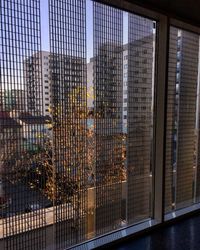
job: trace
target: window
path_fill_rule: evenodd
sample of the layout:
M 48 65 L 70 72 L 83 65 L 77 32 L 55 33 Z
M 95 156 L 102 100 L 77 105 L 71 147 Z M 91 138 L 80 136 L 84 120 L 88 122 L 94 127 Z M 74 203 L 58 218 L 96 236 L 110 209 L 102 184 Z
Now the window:
M 170 27 L 169 59 L 168 72 L 168 99 L 167 110 L 166 151 L 169 152 L 165 164 L 166 168 L 165 169 L 165 210 L 166 216 L 179 209 L 188 207 L 200 200 L 200 185 L 198 159 L 199 152 L 198 139 L 198 132 L 197 121 L 199 120 L 199 116 L 197 106 L 199 105 L 197 97 L 198 69 L 199 39 L 199 35 L 183 30 L 174 27 Z
M 134 55 L 137 56 L 139 56 L 140 52 L 137 50 L 136 50 Z
M 180 71 L 180 62 L 177 62 L 177 73 L 181 72 Z
M 152 155 L 154 151 L 154 102 L 156 98 L 156 87 L 154 90 L 154 69 L 157 64 L 155 55 L 156 43 L 155 21 L 91 0 L 66 1 L 60 0 L 49 0 L 49 14 L 46 8 L 40 9 L 40 0 L 26 1 L 3 1 L 2 6 L 1 45 L 1 72 L 7 72 L 1 75 L 3 88 L 1 95 L 5 94 L 3 90 L 11 88 L 24 91 L 7 96 L 0 106 L 0 124 L 6 124 L 0 131 L 0 145 L 4 147 L 0 152 L 1 163 L 3 167 L 2 179 L 4 191 L 2 214 L 0 214 L 0 236 L 5 238 L 6 250 L 38 248 L 49 250 L 48 239 L 52 239 L 54 249 L 66 249 L 96 237 L 111 233 L 125 225 L 129 226 L 153 220 L 153 190 L 154 161 Z M 44 13 L 49 22 L 48 51 L 42 51 L 43 36 L 47 33 L 42 31 L 40 11 Z M 15 118 L 14 114 L 20 117 Z
M 145 64 L 147 64 L 147 59 L 143 59 L 142 63 Z
M 147 72 L 147 68 L 145 68 L 142 70 L 143 71 L 141 72 L 146 74 Z
M 1 177 L 1 186 L 4 186 L 3 197 L 1 196 L 0 237 L 5 246 L 0 246 L 1 249 L 29 249 L 34 248 L 39 245 L 41 249 L 45 249 L 45 238 L 43 233 L 37 229 L 46 227 L 45 212 L 43 205 L 46 199 L 39 190 L 45 186 L 45 175 L 40 174 L 41 168 L 38 163 L 37 157 L 32 157 L 39 149 L 43 144 L 43 134 L 40 133 L 41 129 L 41 119 L 42 105 L 41 88 L 42 90 L 41 78 L 42 78 L 40 66 L 41 55 L 40 36 L 40 15 L 39 17 L 40 1 L 34 1 L 1 1 L 1 29 L 0 27 L 1 39 L 0 47 L 1 55 L 1 72 L 8 72 L 5 74 L 1 75 L 1 82 L 0 91 L 12 89 L 20 91 L 20 96 L 15 92 L 8 102 L 8 107 L 0 105 L 0 123 L 5 125 L 0 131 L 0 140 L 1 150 L 3 144 L 3 153 L 0 149 L 1 159 L 1 167 L 5 170 Z M 18 114 L 17 119 L 9 114 L 15 110 Z M 43 155 L 40 159 L 42 164 L 47 158 Z M 17 241 L 13 240 L 17 233 L 19 237 Z M 31 238 L 26 238 L 27 232 Z M 30 232 L 35 229 L 35 233 Z
M 180 79 L 180 74 L 179 71 L 176 75 L 176 81 L 178 81 L 179 83 Z
M 181 52 L 179 51 L 177 51 L 177 60 L 180 61 L 181 59 Z
M 144 48 L 143 53 L 143 54 L 147 54 L 148 53 L 146 48 L 145 50 Z
M 179 36 L 177 41 L 177 45 L 179 51 L 180 50 L 181 42 L 181 36 Z

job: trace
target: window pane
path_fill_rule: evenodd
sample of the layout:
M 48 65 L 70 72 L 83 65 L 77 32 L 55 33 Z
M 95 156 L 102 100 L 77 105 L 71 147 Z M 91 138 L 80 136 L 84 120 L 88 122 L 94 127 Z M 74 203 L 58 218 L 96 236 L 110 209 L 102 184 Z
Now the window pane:
M 98 235 L 109 231 L 118 228 L 121 222 L 122 179 L 122 171 L 123 167 L 122 152 L 122 107 L 123 85 L 123 52 L 122 48 L 123 38 L 123 12 L 114 8 L 97 3 L 94 3 L 94 74 L 95 108 L 95 117 L 96 155 L 96 234 Z
M 156 25 L 154 21 L 95 1 L 87 0 L 35 0 L 19 1 L 3 0 L 1 4 L 0 43 L 1 62 L 0 113 L 0 238 L 5 237 L 6 249 L 17 249 L 48 248 L 64 249 L 124 227 L 148 220 L 153 218 L 152 204 L 153 198 L 152 186 L 153 166 L 152 161 L 154 133 L 154 77 Z
M 51 60 L 50 73 L 52 97 L 53 138 L 53 157 L 55 190 L 56 189 L 54 198 L 55 210 L 55 239 L 56 247 L 63 249 L 70 245 L 73 245 L 86 240 L 87 220 L 87 172 L 86 115 L 86 43 L 85 39 L 86 33 L 85 27 L 86 17 L 86 0 L 72 1 L 50 0 L 50 44 Z
M 137 222 L 143 219 L 151 217 L 152 209 L 152 156 L 153 134 L 153 107 L 154 85 L 154 69 L 155 35 L 155 22 L 145 18 L 131 14 L 127 17 L 129 18 L 128 26 L 129 30 L 128 35 L 128 91 L 127 138 L 127 170 L 128 174 L 127 185 L 127 219 L 129 223 Z
M 165 187 L 165 211 L 167 212 L 192 205 L 195 201 L 196 186 L 196 179 L 197 135 L 198 132 L 197 127 L 198 114 L 197 103 L 198 69 L 199 51 L 199 36 L 195 34 L 172 27 L 170 29 L 168 78 L 168 95 L 167 114 L 166 147 L 166 154 Z
M 42 164 L 45 160 L 45 155 L 44 150 L 39 152 L 39 148 L 44 148 L 44 135 L 43 131 L 46 125 L 46 122 L 43 116 L 41 75 L 40 64 L 40 4 L 40 0 L 30 1 L 20 1 L 2 0 L 1 5 L 0 40 L 1 76 L 0 89 L 0 164 L 1 171 L 0 174 L 0 238 L 5 237 L 4 244 L 5 249 L 30 249 L 34 246 L 39 245 L 45 249 L 45 230 L 33 230 L 45 226 L 45 210 L 41 209 L 48 203 L 48 198 L 43 194 L 46 176 Z

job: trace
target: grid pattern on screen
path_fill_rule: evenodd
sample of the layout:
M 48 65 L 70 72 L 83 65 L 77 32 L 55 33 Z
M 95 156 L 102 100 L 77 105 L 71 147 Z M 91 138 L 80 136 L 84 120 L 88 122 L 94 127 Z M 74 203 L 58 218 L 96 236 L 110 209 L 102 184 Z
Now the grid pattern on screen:
M 53 134 L 53 158 L 55 166 L 55 171 L 54 175 L 55 183 L 55 232 L 56 248 L 61 249 L 66 247 L 86 240 L 87 218 L 86 214 L 87 210 L 87 202 L 86 155 L 87 151 L 86 142 L 86 88 L 86 26 L 86 5 L 85 0 L 71 0 L 67 1 L 61 0 L 50 0 L 49 4 L 50 12 L 50 45 L 51 59 L 50 65 L 52 100 Z
M 97 236 L 101 236 L 114 230 L 153 218 L 153 192 L 154 182 L 160 178 L 154 180 L 154 153 L 154 110 L 154 100 L 157 94 L 154 86 L 156 37 L 156 22 L 152 20 L 108 6 L 97 1 L 83 0 L 47 0 L 49 8 L 50 51 L 41 51 L 40 17 L 40 0 L 1 0 L 0 31 L 0 213 L 0 246 L 3 238 L 4 249 L 11 250 L 44 249 L 65 249 Z M 200 184 L 199 87 L 200 74 L 199 51 L 200 44 L 199 35 L 174 27 L 170 27 L 168 66 L 167 99 L 165 147 L 165 213 L 188 207 L 200 201 Z M 87 106 L 87 72 L 92 86 L 92 102 Z M 93 32 L 87 25 L 87 14 L 93 24 Z M 85 45 L 92 44 L 85 39 L 89 31 L 88 39 L 93 38 L 93 48 Z M 86 65 L 90 58 L 90 66 Z M 92 58 L 85 57 L 92 54 Z
M 114 8 L 94 2 L 94 85 L 95 125 L 96 147 L 96 216 L 96 223 L 95 227 L 97 235 L 113 230 L 119 227 L 121 222 L 122 179 L 122 118 L 123 68 L 123 45 L 123 12 Z
M 3 228 L 1 228 L 1 233 L 5 238 L 4 245 L 5 249 L 43 249 L 45 246 L 45 230 L 32 230 L 39 227 L 45 226 L 45 214 L 42 208 L 44 205 L 44 197 L 41 190 L 44 182 L 43 176 L 37 173 L 38 165 L 37 156 L 39 148 L 43 147 L 43 130 L 44 121 L 41 110 L 42 104 L 41 90 L 40 49 L 40 0 L 30 1 L 21 1 L 1 0 L 0 41 L 1 68 L 0 97 L 0 142 L 1 186 L 1 216 L 3 223 Z M 34 133 L 33 129 L 38 131 L 38 134 Z
M 178 32 L 177 28 L 171 27 L 170 32 L 169 53 L 169 58 L 168 79 L 168 86 L 167 107 L 167 114 L 166 135 L 166 143 L 165 164 L 165 210 L 166 212 L 171 210 L 172 209 L 172 205 L 174 201 L 173 190 L 173 156 L 174 144 L 172 139 L 173 137 L 174 124 L 175 116 L 175 97 L 174 99 L 176 88 L 175 80 L 176 78 L 176 73 L 177 67 L 176 69 L 177 55 L 177 32 Z
M 196 124 L 196 136 L 197 136 L 195 145 L 196 155 L 196 173 L 195 178 L 196 176 L 195 191 L 195 200 L 196 202 L 200 202 L 200 133 L 199 129 L 200 123 L 200 101 L 199 97 L 200 81 L 200 71 L 198 71 L 198 82 L 197 99 L 197 120 L 198 122 Z M 199 61 L 199 70 L 200 68 L 200 59 Z M 200 54 L 200 49 L 199 51 L 199 56 Z
M 127 170 L 128 174 L 127 179 L 127 219 L 129 224 L 150 217 L 151 213 L 151 155 L 153 139 L 153 87 L 154 49 L 155 44 L 154 33 L 154 21 L 129 13 L 128 16 L 128 95 L 127 138 Z
M 177 209 L 191 205 L 194 202 L 195 186 L 196 181 L 195 176 L 196 160 L 195 149 L 197 142 L 197 136 L 196 123 L 197 115 L 196 111 L 197 95 L 198 69 L 199 36 L 195 34 L 172 27 L 170 29 L 170 40 L 169 61 L 168 94 L 166 144 L 166 168 L 165 193 L 166 191 L 165 208 L 166 212 L 173 209 Z

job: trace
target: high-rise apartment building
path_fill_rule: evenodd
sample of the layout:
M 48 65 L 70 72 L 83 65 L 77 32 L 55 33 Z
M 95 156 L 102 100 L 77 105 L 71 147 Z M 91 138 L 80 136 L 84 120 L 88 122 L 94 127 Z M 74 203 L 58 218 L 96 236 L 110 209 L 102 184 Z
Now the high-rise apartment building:
M 127 111 L 128 95 L 128 44 L 127 44 L 123 46 L 123 132 L 127 133 Z
M 42 84 L 42 88 L 43 106 L 42 110 L 43 109 L 42 113 L 45 117 L 46 115 L 48 116 L 50 115 L 51 107 L 51 93 L 50 76 L 50 53 L 46 51 L 41 51 L 41 66 Z
M 68 82 L 73 82 L 73 87 L 71 83 L 71 88 L 76 87 L 76 82 L 78 82 L 79 74 L 75 71 L 77 70 L 81 71 L 82 59 L 74 56 L 58 55 L 51 55 L 51 53 L 46 51 L 42 51 L 35 54 L 30 58 L 26 60 L 25 67 L 26 90 L 25 91 L 27 95 L 27 103 L 28 111 L 39 112 L 39 114 L 46 116 L 50 116 L 51 114 L 53 104 L 51 103 L 56 101 L 55 97 L 61 99 L 65 93 L 60 89 L 57 83 L 60 80 Z M 38 77 L 40 76 L 35 70 L 36 66 L 40 68 L 41 72 L 41 79 Z M 66 83 L 66 92 L 68 87 Z M 39 104 L 39 98 L 42 101 Z
M 90 61 L 87 64 L 87 105 L 88 109 L 93 110 L 94 108 L 94 60 L 95 60 L 93 56 L 91 59 L 90 57 Z
M 25 79 L 26 83 L 25 86 L 25 90 L 27 97 L 27 111 L 34 113 L 32 114 L 45 115 L 50 115 L 50 101 L 51 95 L 50 90 L 51 92 L 50 85 L 50 77 L 49 72 L 50 72 L 49 68 L 50 64 L 50 53 L 45 51 L 41 51 L 34 54 L 30 57 L 24 62 L 25 74 Z M 39 68 L 40 72 L 37 72 Z
M 41 68 L 42 70 L 41 63 L 41 57 L 40 52 L 35 52 L 37 53 L 34 53 L 25 60 L 24 60 L 23 64 L 24 70 L 24 89 L 26 93 L 27 97 L 26 96 L 27 102 L 27 111 L 34 115 L 39 115 L 43 112 L 42 99 L 42 91 L 43 91 L 42 87 Z
M 123 98 L 120 102 L 124 103 L 123 104 L 122 114 L 123 126 L 123 132 L 126 133 L 127 133 L 127 116 L 128 90 L 128 44 L 124 44 L 126 45 L 123 45 Z M 90 58 L 90 60 L 87 64 L 87 90 L 88 94 L 87 103 L 89 109 L 94 108 L 94 66 L 95 58 L 93 57 L 94 58 Z
M 152 192 L 151 187 L 152 183 L 151 164 L 151 151 L 153 135 L 153 117 L 154 77 L 154 73 L 155 33 L 155 23 L 150 21 L 145 24 L 148 25 L 148 29 L 137 33 L 137 35 L 132 37 L 131 43 L 122 45 L 121 54 L 122 71 L 121 82 L 121 86 L 118 91 L 112 91 L 112 82 L 108 82 L 112 75 L 108 70 L 108 64 L 112 71 L 112 63 L 105 60 L 109 60 L 108 56 L 101 55 L 101 63 L 102 71 L 97 72 L 97 76 L 101 77 L 102 85 L 97 86 L 102 92 L 95 92 L 94 79 L 94 72 L 95 63 L 98 58 L 92 58 L 87 65 L 88 94 L 88 105 L 94 108 L 94 97 L 91 90 L 93 90 L 97 99 L 102 95 L 107 99 L 100 98 L 105 106 L 105 110 L 112 106 L 107 102 L 112 101 L 113 104 L 116 99 L 119 106 L 117 113 L 118 117 L 118 128 L 115 135 L 124 133 L 126 139 L 123 143 L 126 149 L 126 157 L 124 161 L 125 168 L 128 176 L 127 185 L 128 190 L 132 199 L 127 200 L 127 207 L 130 221 L 136 221 L 148 215 L 151 210 L 151 198 Z M 102 122 L 101 129 L 101 133 L 109 133 L 109 123 L 114 122 L 114 117 L 107 118 L 106 127 L 103 127 L 103 119 L 98 123 Z M 135 21 L 135 17 L 129 17 L 134 21 L 144 23 L 143 19 Z M 103 71 L 103 66 L 107 67 L 105 74 Z M 101 50 L 106 54 L 106 47 Z M 132 164 L 135 170 L 132 173 Z M 114 50 L 111 56 L 115 56 Z M 104 75 L 106 80 L 102 80 Z

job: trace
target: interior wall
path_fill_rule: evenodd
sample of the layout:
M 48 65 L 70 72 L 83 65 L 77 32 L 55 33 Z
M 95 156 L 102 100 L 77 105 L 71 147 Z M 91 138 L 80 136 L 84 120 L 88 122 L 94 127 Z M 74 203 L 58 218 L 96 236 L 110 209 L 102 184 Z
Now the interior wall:
M 192 24 L 200 26 L 200 1 L 198 0 L 128 0 L 126 1 L 131 2 L 153 10 L 158 11 L 162 13 L 171 17 L 178 18 L 184 21 L 186 21 Z

